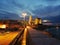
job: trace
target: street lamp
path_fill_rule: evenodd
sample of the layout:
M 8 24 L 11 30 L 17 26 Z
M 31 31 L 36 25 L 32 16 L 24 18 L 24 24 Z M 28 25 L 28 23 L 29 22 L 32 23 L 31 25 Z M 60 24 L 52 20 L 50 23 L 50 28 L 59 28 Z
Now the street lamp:
M 25 19 L 27 15 L 27 13 L 23 12 L 22 15 L 24 19 L 24 24 L 26 27 L 25 22 L 26 20 Z
M 22 15 L 24 18 L 24 22 L 25 20 L 26 15 L 27 17 L 27 13 L 23 12 Z

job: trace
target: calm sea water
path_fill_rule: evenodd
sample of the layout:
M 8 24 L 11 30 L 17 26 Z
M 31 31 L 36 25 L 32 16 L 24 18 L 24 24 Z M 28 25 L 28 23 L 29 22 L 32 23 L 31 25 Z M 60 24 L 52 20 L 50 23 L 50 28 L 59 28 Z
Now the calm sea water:
M 50 33 L 52 36 L 53 37 L 59 39 L 60 39 L 60 28 L 49 28 L 45 30 Z

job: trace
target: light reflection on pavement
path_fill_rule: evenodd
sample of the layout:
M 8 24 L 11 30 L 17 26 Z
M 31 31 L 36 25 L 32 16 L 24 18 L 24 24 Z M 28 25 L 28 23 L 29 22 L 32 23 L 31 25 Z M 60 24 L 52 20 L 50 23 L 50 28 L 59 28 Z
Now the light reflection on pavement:
M 23 37 L 22 44 L 22 45 L 26 45 L 26 40 L 27 32 L 27 28 L 25 28 Z
M 1 33 L 0 34 L 0 45 L 9 45 L 13 39 L 17 36 L 19 32 L 18 31 L 16 32 L 4 33 L 5 34 Z

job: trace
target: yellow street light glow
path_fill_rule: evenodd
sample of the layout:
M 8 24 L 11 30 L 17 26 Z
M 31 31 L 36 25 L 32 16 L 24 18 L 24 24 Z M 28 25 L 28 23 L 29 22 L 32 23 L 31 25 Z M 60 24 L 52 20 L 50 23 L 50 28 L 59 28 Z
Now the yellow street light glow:
M 24 33 L 23 40 L 22 41 L 22 45 L 26 45 L 27 35 L 27 28 L 25 28 Z
M 32 28 L 30 26 L 26 26 L 26 28 Z
M 2 29 L 7 27 L 5 26 L 7 25 L 0 25 L 0 29 L 1 27 Z

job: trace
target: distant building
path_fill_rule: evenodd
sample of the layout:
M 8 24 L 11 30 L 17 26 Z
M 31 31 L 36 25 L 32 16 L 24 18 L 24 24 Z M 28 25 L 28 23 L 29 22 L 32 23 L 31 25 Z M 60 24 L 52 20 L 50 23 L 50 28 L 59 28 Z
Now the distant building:
M 35 21 L 36 26 L 38 24 L 42 24 L 42 19 L 40 18 L 36 18 Z
M 35 18 L 34 20 L 30 14 L 29 19 L 29 25 L 33 25 L 42 24 L 42 19 L 40 18 Z
M 33 24 L 32 23 L 32 16 L 30 14 L 29 19 L 29 25 Z

